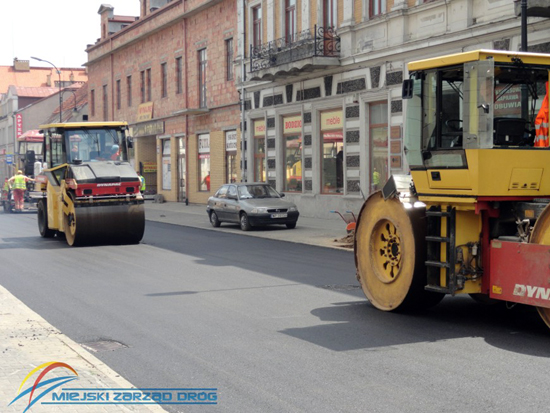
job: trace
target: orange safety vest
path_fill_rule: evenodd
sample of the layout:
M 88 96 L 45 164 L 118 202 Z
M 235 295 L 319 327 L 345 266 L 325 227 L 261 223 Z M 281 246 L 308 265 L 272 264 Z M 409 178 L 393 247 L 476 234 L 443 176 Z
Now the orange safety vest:
M 542 102 L 542 105 L 539 111 L 535 120 L 535 129 L 536 135 L 534 143 L 535 147 L 549 147 L 549 107 L 548 86 L 548 82 L 546 82 L 546 94 Z

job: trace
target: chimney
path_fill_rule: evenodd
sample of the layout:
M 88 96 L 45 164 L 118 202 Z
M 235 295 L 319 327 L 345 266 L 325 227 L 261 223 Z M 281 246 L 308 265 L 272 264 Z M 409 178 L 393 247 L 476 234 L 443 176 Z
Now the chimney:
M 102 4 L 99 10 L 98 9 L 98 14 L 100 14 L 101 18 L 101 40 L 105 39 L 108 35 L 108 31 L 109 19 L 114 17 L 114 7 L 108 4 Z
M 29 72 L 30 70 L 29 60 L 19 60 L 16 58 L 14 58 L 13 67 L 15 71 L 22 71 Z

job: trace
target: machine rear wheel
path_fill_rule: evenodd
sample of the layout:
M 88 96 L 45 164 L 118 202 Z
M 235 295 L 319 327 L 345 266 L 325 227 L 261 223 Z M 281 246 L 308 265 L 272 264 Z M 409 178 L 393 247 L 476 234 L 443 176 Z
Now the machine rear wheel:
M 37 216 L 38 224 L 40 235 L 44 238 L 51 238 L 55 236 L 56 231 L 49 228 L 48 226 L 48 222 L 47 205 L 45 200 L 39 200 L 37 206 Z
M 539 244 L 546 245 L 550 245 L 550 205 L 548 205 L 543 211 L 540 216 L 537 220 L 531 235 L 529 242 Z M 547 326 L 550 328 L 550 308 L 541 307 L 537 307 L 538 312 L 540 316 Z
M 363 205 L 357 221 L 354 245 L 355 258 L 358 279 L 367 298 L 378 309 L 388 311 L 424 308 L 430 307 L 440 302 L 444 294 L 429 292 L 423 288 L 427 285 L 425 262 L 426 258 L 425 241 L 425 208 L 405 209 L 403 204 L 396 198 L 384 200 L 380 191 L 372 194 Z

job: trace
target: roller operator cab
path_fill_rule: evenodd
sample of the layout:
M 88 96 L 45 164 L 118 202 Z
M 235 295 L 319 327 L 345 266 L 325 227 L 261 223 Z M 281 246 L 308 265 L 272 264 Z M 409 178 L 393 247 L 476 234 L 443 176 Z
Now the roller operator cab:
M 406 203 L 395 197 L 391 178 L 382 191 L 372 193 L 364 204 L 358 218 L 355 241 L 355 258 L 358 278 L 367 297 L 374 306 L 384 311 L 433 306 L 447 294 L 469 294 L 478 301 L 499 300 L 536 306 L 545 323 L 550 326 L 550 152 L 548 146 L 548 85 L 550 65 L 550 55 L 502 51 L 480 50 L 413 62 L 408 65 L 410 76 L 403 84 L 403 97 L 406 101 L 405 151 L 412 178 L 410 197 Z
M 126 136 L 127 124 L 123 122 L 108 122 L 96 123 L 79 123 L 52 124 L 40 126 L 44 136 L 43 153 L 46 166 L 42 173 L 36 179 L 43 196 L 38 203 L 38 220 L 39 230 L 42 237 L 52 237 L 57 234 L 64 234 L 69 245 L 112 243 L 122 244 L 137 243 L 142 239 L 145 225 L 143 202 L 138 175 L 128 161 L 128 150 L 132 145 L 131 139 Z

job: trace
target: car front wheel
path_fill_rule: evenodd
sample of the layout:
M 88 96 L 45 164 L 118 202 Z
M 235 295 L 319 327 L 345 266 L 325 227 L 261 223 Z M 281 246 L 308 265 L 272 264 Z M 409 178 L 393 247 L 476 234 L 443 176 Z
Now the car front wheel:
M 210 221 L 213 227 L 220 227 L 221 222 L 220 222 L 216 213 L 217 212 L 212 211 L 210 215 Z
M 296 226 L 296 222 L 291 222 L 293 223 L 287 223 L 286 225 L 287 229 L 294 229 Z
M 251 228 L 251 226 L 248 217 L 246 213 L 242 213 L 240 217 L 240 224 L 241 230 L 245 231 L 249 231 Z

